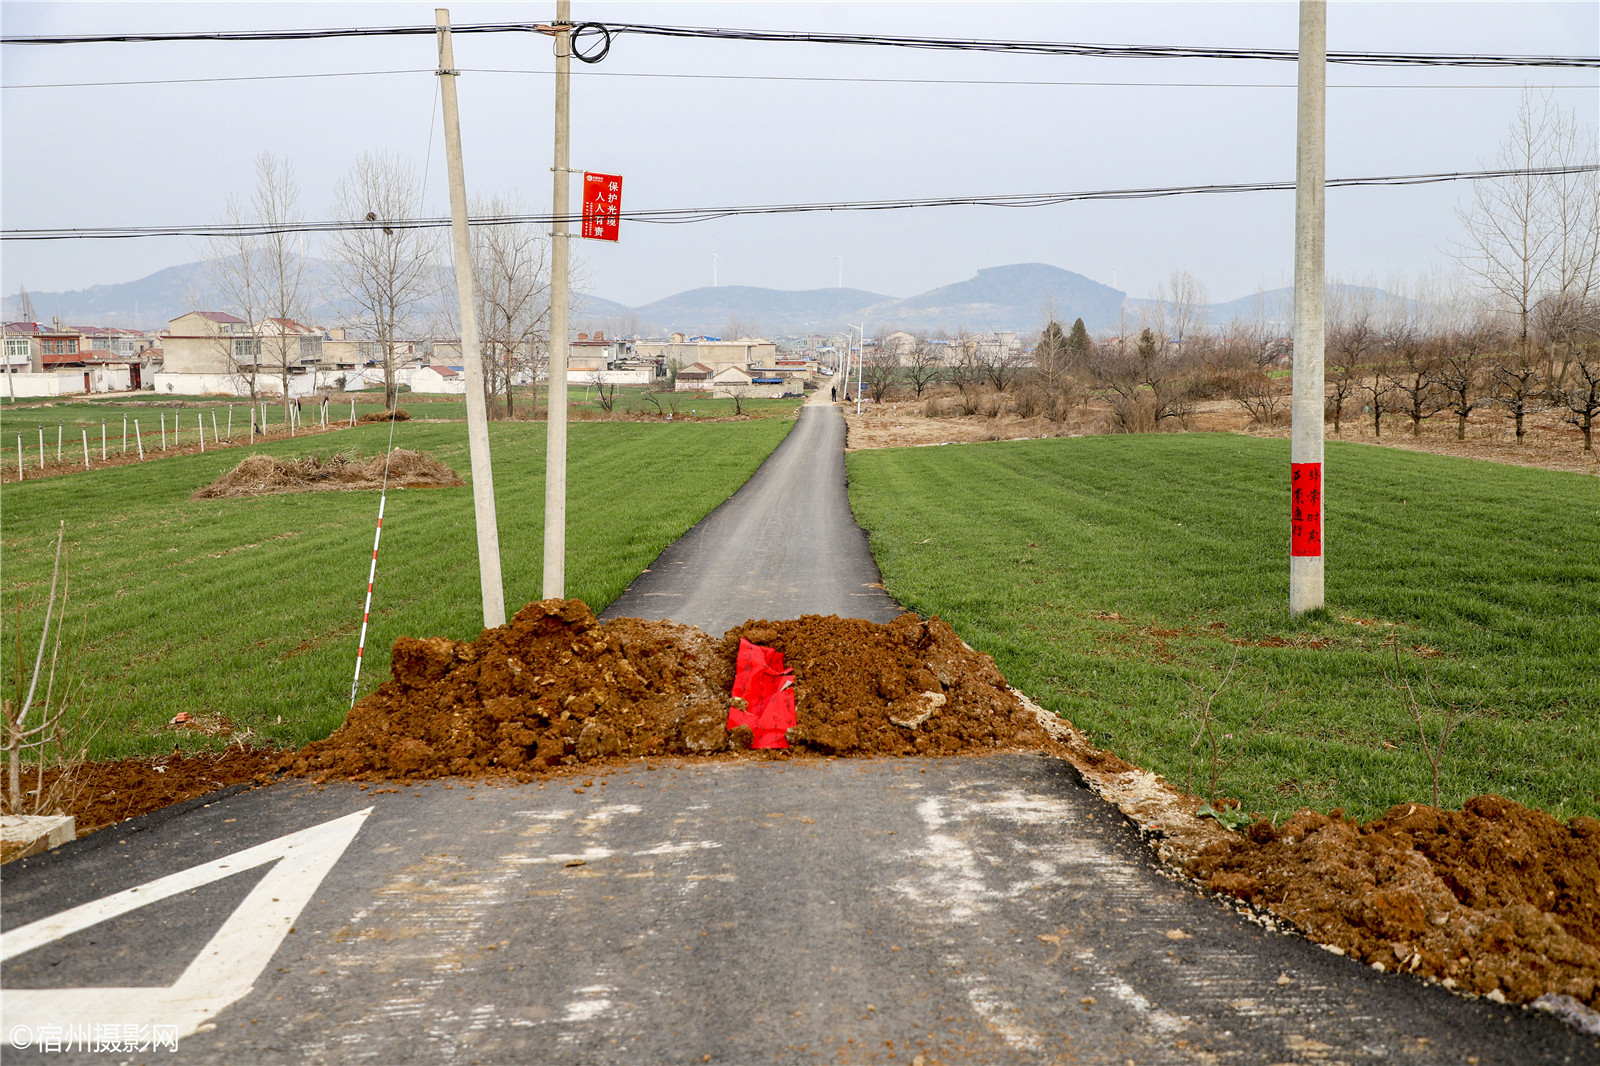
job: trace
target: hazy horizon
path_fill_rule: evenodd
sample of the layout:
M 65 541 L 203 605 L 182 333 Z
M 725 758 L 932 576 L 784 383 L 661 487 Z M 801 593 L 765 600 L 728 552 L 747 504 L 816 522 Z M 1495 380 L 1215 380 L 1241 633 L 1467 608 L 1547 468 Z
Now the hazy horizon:
M 624 174 L 627 209 L 1124 188 L 1292 178 L 1296 66 L 1283 62 L 1072 58 L 621 36 L 600 65 L 573 64 L 573 166 Z M 270 149 L 295 163 L 307 219 L 332 218 L 331 189 L 362 150 L 395 150 L 427 174 L 423 214 L 448 215 L 431 36 L 295 42 L 6 46 L 0 148 L 7 158 L 0 204 L 7 228 L 209 222 L 222 216 L 227 195 L 249 192 L 253 156 Z M 1179 269 L 1194 275 L 1217 302 L 1286 285 L 1290 273 L 1292 192 L 1072 204 L 1026 210 L 974 207 L 734 218 L 674 227 L 623 221 L 621 243 L 576 242 L 596 294 L 634 307 L 712 282 L 736 284 L 785 290 L 828 289 L 843 286 L 903 297 L 970 276 L 981 267 L 1040 261 L 1144 298 Z M 577 2 L 574 20 L 1080 41 L 1296 47 L 1296 3 L 1038 4 L 618 4 Z M 1495 157 L 1526 85 L 1544 88 L 1591 133 L 1600 123 L 1595 70 L 1328 67 L 1328 177 L 1475 170 Z M 473 195 L 513 194 L 532 212 L 550 210 L 551 104 L 549 41 L 533 34 L 456 36 L 467 184 Z M 1334 3 L 1329 10 L 1329 49 L 1591 54 L 1600 31 L 1600 6 L 1592 3 Z M 1328 191 L 1327 274 L 1379 282 L 1446 266 L 1466 183 Z M 432 24 L 432 4 L 73 4 L 3 3 L 7 34 Z M 168 239 L 4 243 L 0 248 L 0 290 L 52 292 L 130 281 L 200 257 L 195 242 Z M 455 23 L 552 18 L 553 4 L 456 4 Z M 29 87 L 99 81 L 160 82 L 192 78 L 261 79 L 65 88 Z

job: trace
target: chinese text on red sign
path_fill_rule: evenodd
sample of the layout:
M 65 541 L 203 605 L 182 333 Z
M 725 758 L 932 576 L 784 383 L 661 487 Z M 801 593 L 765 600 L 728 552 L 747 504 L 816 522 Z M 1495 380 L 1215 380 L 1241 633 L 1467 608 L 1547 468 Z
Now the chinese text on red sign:
M 1291 556 L 1318 557 L 1322 555 L 1322 468 L 1320 463 L 1291 463 Z
M 618 241 L 622 176 L 584 172 L 581 236 L 585 238 L 614 241 Z

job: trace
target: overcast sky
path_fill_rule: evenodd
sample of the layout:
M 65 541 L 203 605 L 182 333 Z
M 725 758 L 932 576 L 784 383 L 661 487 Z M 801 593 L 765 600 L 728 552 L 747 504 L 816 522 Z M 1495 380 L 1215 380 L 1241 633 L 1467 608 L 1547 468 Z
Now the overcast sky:
M 626 208 L 681 207 L 916 196 L 1046 192 L 1293 178 L 1295 66 L 1288 62 L 1061 58 L 619 36 L 603 64 L 573 64 L 573 167 L 624 174 Z M 219 219 L 228 193 L 249 191 L 252 157 L 267 149 L 294 160 L 307 218 L 330 218 L 332 187 L 363 150 L 388 149 L 427 167 L 426 212 L 448 214 L 431 37 L 276 43 L 171 43 L 4 47 L 1 143 L 4 227 L 192 223 Z M 619 245 L 577 242 L 597 294 L 634 305 L 711 282 L 715 253 L 719 283 L 814 289 L 844 284 L 898 297 L 966 278 L 981 267 L 1042 261 L 1143 296 L 1180 268 L 1200 278 L 1216 301 L 1287 283 L 1291 269 L 1292 192 L 1013 209 L 971 208 L 729 219 L 681 227 L 624 223 Z M 573 2 L 574 19 L 1131 44 L 1160 43 L 1295 48 L 1298 10 L 1295 3 L 1070 3 L 630 4 Z M 1475 169 L 1493 160 L 1526 85 L 1545 87 L 1591 131 L 1600 121 L 1596 71 L 1329 67 L 1327 162 L 1329 177 Z M 467 185 L 472 193 L 512 193 L 538 212 L 551 207 L 553 61 L 548 38 L 519 34 L 456 37 Z M 1331 3 L 1329 49 L 1596 54 L 1600 4 L 1586 3 Z M 431 25 L 431 3 L 1 4 L 5 34 Z M 1327 197 L 1329 274 L 1382 282 L 1447 263 L 1465 187 L 1332 190 Z M 47 291 L 126 281 L 199 257 L 193 241 L 4 242 L 0 288 Z M 554 3 L 470 3 L 451 7 L 455 23 L 553 18 Z M 377 71 L 377 75 L 28 89 L 43 83 L 251 77 Z

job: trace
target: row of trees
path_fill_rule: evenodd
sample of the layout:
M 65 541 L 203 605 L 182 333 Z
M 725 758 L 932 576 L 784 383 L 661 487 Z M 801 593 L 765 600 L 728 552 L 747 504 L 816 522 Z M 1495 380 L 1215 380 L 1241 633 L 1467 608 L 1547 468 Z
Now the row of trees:
M 206 248 L 207 291 L 192 298 L 254 325 L 270 319 L 305 322 L 314 306 L 340 305 L 343 324 L 352 336 L 372 342 L 384 374 L 386 407 L 396 403 L 402 340 L 420 333 L 461 335 L 453 269 L 440 231 L 414 226 L 422 207 L 422 186 L 414 167 L 392 153 L 368 153 L 361 156 L 335 188 L 333 208 L 336 218 L 368 224 L 335 229 L 322 250 L 330 266 L 330 277 L 317 276 L 303 236 L 286 230 L 303 219 L 298 184 L 290 161 L 265 151 L 255 161 L 254 188 L 248 196 L 230 196 L 225 222 L 252 230 L 212 239 Z M 536 378 L 544 357 L 539 339 L 549 331 L 549 236 L 531 223 L 472 226 L 471 253 L 486 398 L 502 397 L 507 415 L 513 412 L 513 379 Z M 259 393 L 262 375 L 273 375 L 287 403 L 290 374 L 300 361 L 299 338 L 278 327 L 238 345 L 227 339 L 232 372 L 253 399 Z M 526 215 L 526 209 L 513 197 L 498 195 L 473 201 L 473 217 Z
M 1590 301 L 1584 314 L 1552 320 L 1549 306 L 1536 307 L 1531 329 L 1478 307 L 1451 305 L 1431 289 L 1400 297 L 1365 286 L 1330 286 L 1325 354 L 1326 416 L 1339 435 L 1353 413 L 1369 420 L 1374 435 L 1382 436 L 1386 419 L 1397 420 L 1418 436 L 1425 421 L 1447 413 L 1461 439 L 1473 414 L 1492 408 L 1511 420 L 1519 444 L 1525 438 L 1528 416 L 1544 410 L 1576 428 L 1592 451 L 1594 422 L 1600 413 L 1600 304 Z M 920 398 L 936 384 L 953 388 L 959 413 L 998 413 L 1003 403 L 1022 416 L 1064 421 L 1094 396 L 1108 404 L 1114 428 L 1132 433 L 1186 425 L 1202 400 L 1231 399 L 1257 424 L 1274 425 L 1288 418 L 1288 343 L 1265 319 L 1234 320 L 1221 330 L 1192 324 L 1181 341 L 1149 325 L 1098 339 L 1090 338 L 1080 318 L 1068 329 L 1050 318 L 1029 356 L 970 339 L 936 344 L 924 338 L 868 354 L 863 371 L 863 389 L 877 402 L 901 389 Z
M 1327 414 L 1338 434 L 1352 411 L 1370 417 L 1373 433 L 1382 435 L 1386 415 L 1401 420 L 1417 435 L 1424 420 L 1448 412 L 1461 438 L 1473 413 L 1494 407 L 1511 420 L 1520 443 L 1530 415 L 1545 410 L 1578 429 L 1589 451 L 1600 403 L 1600 176 L 1585 167 L 1600 153 L 1594 129 L 1544 97 L 1526 94 L 1496 164 L 1509 176 L 1473 183 L 1471 197 L 1460 209 L 1463 239 L 1453 251 L 1460 273 L 1415 284 L 1330 286 L 1326 340 Z M 1206 292 L 1196 280 L 1181 271 L 1144 303 L 1137 323 L 1125 321 L 1107 337 L 1090 344 L 1080 322 L 1067 334 L 1050 312 L 1031 361 L 982 356 L 957 348 L 942 366 L 922 367 L 928 346 L 919 340 L 908 353 L 882 352 L 877 375 L 869 358 L 866 387 L 881 395 L 897 381 L 891 367 L 898 356 L 908 365 L 901 375 L 919 394 L 942 374 L 972 410 L 971 393 L 980 386 L 1011 394 L 1018 412 L 1058 418 L 1095 392 L 1108 400 L 1116 428 L 1132 431 L 1186 423 L 1198 401 L 1226 396 L 1263 424 L 1279 421 L 1287 414 L 1288 307 L 1262 307 L 1217 329 L 1206 322 Z

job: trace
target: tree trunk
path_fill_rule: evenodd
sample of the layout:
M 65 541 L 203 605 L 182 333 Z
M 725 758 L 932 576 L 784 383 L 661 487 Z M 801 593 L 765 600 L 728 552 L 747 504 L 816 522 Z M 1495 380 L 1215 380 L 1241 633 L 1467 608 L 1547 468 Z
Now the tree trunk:
M 1465 436 L 1465 429 L 1467 421 L 1467 416 L 1463 414 L 1458 417 L 1457 440 L 1464 440 Z

